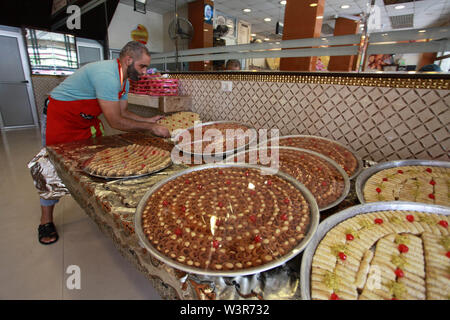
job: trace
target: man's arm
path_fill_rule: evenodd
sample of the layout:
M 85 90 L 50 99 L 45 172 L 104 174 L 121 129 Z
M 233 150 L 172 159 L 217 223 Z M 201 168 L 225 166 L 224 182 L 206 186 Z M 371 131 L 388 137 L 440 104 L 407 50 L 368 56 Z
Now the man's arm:
M 152 123 L 134 120 L 123 116 L 121 112 L 121 107 L 119 101 L 109 101 L 98 99 L 100 107 L 106 119 L 111 127 L 118 130 L 125 131 L 136 131 L 147 130 L 154 134 L 158 136 L 165 137 L 169 137 L 170 134 L 167 128 L 154 123 Z
M 148 117 L 150 118 L 140 116 L 128 110 L 128 101 L 126 100 L 119 100 L 121 115 L 126 118 L 137 121 L 145 122 L 150 123 L 155 123 L 160 119 L 164 117 L 165 116 L 160 116 Z

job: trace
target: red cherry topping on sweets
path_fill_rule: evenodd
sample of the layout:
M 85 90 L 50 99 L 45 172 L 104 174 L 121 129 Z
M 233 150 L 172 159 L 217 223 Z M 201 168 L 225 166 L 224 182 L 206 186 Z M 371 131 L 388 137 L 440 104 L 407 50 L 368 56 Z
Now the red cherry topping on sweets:
M 324 180 L 322 183 L 322 186 L 326 186 L 327 184 Z
M 203 186 L 201 184 L 197 186 L 198 191 L 199 190 L 202 190 Z
M 405 277 L 404 276 L 404 272 L 399 268 L 398 267 L 395 271 L 395 275 L 399 278 Z
M 448 226 L 448 222 L 444 220 L 440 220 L 442 221 L 439 221 L 439 224 L 444 227 L 447 228 Z
M 272 185 L 272 181 L 271 180 L 267 180 L 267 185 L 270 186 Z
M 432 173 L 432 169 L 431 168 L 427 168 L 426 170 L 428 173 Z
M 408 246 L 404 245 L 405 244 L 401 244 L 398 246 L 398 250 L 402 253 L 407 253 L 409 250 Z
M 382 190 L 380 188 L 376 188 L 376 192 L 379 193 L 381 193 Z
M 221 226 L 223 224 L 222 220 L 218 219 L 217 221 L 216 219 L 216 226 Z
M 283 214 L 280 216 L 281 220 L 286 221 L 288 220 L 288 218 L 287 214 Z
M 225 173 L 221 170 L 220 169 L 218 173 L 221 174 Z
M 400 174 L 403 174 L 403 171 L 401 170 L 396 171 Z
M 147 156 L 144 156 L 143 159 L 146 160 L 147 160 Z
M 245 173 L 246 178 L 247 177 L 249 176 L 249 172 L 247 170 Z
M 231 181 L 230 180 L 226 180 L 225 184 L 226 183 L 228 185 L 232 184 L 231 183 Z
M 414 222 L 414 216 L 412 215 L 407 215 L 406 218 L 409 222 Z
M 383 222 L 383 220 L 379 218 L 378 218 L 373 221 L 377 224 L 382 224 Z
M 184 212 L 186 211 L 186 208 L 183 204 L 181 207 L 181 211 Z
M 381 180 L 385 181 L 388 181 L 388 178 L 384 178 Z
M 223 207 L 223 202 L 220 202 L 219 200 L 218 205 L 219 207 Z
M 142 169 L 145 167 L 145 164 L 143 164 L 141 165 Z
M 289 204 L 290 202 L 288 198 L 286 198 L 283 200 L 285 204 Z
M 191 183 L 190 180 L 185 180 L 185 184 L 190 184 Z
M 169 204 L 170 203 L 166 200 L 163 201 L 163 206 L 167 207 Z
M 341 260 L 345 261 L 347 257 L 343 252 L 339 252 L 339 254 L 338 255 Z
M 177 236 L 180 236 L 182 234 L 182 230 L 180 228 L 176 228 L 175 231 L 174 231 Z
M 330 300 L 339 300 L 339 298 L 337 294 L 333 293 L 332 293 L 330 297 Z
M 350 241 L 354 240 L 354 236 L 351 234 L 347 234 L 346 237 L 347 240 Z
M 435 198 L 434 194 L 430 194 L 427 196 L 431 199 L 435 199 Z
M 450 251 L 447 251 L 446 255 L 449 259 L 450 257 Z
M 152 155 L 155 155 L 156 153 L 156 151 L 152 151 Z
M 260 243 L 262 240 L 261 236 L 257 235 L 256 235 L 254 239 L 254 240 L 256 243 Z
M 436 183 L 434 180 L 431 180 L 429 183 L 434 186 Z
M 214 240 L 212 244 L 215 249 L 219 248 L 219 244 L 220 244 L 218 240 Z
M 257 219 L 255 215 L 250 215 L 249 217 L 250 221 L 254 222 L 252 223 L 256 222 L 256 218 Z

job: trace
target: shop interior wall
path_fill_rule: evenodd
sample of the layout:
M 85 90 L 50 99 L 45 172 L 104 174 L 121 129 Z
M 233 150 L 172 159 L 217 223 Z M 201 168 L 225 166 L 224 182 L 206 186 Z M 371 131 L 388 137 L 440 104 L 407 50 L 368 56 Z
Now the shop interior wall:
M 181 94 L 192 96 L 193 111 L 199 113 L 203 121 L 231 120 L 246 123 L 257 129 L 279 128 L 281 136 L 296 134 L 321 136 L 338 141 L 348 146 L 364 159 L 375 161 L 387 161 L 401 159 L 420 159 L 449 160 L 450 138 L 448 131 L 450 124 L 450 90 L 398 88 L 375 86 L 338 85 L 332 84 L 249 81 L 232 81 L 233 88 L 231 92 L 222 92 L 220 80 L 197 80 L 193 79 L 181 79 L 180 86 Z

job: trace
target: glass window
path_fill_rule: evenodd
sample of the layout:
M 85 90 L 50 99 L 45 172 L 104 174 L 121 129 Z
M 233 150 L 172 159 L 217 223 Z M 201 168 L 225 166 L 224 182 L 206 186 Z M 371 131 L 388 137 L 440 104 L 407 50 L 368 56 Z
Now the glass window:
M 45 31 L 30 29 L 26 29 L 26 34 L 27 48 L 33 75 L 34 74 L 50 74 L 54 75 L 71 74 L 78 68 L 78 61 L 76 48 L 75 37 L 67 34 L 54 33 Z

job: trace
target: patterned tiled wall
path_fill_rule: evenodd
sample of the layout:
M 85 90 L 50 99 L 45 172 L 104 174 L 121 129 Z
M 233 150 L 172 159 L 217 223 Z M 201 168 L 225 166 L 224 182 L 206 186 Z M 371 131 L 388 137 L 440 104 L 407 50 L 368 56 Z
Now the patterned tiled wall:
M 402 88 L 306 83 L 294 83 L 251 81 L 233 81 L 233 92 L 222 92 L 220 80 L 204 80 L 180 79 L 181 94 L 192 95 L 193 111 L 198 112 L 204 121 L 232 120 L 247 123 L 258 129 L 263 128 L 278 128 L 281 135 L 297 134 L 316 135 L 336 140 L 351 147 L 361 158 L 378 162 L 401 159 L 420 159 L 449 160 L 450 136 L 449 132 L 450 118 L 450 90 Z

